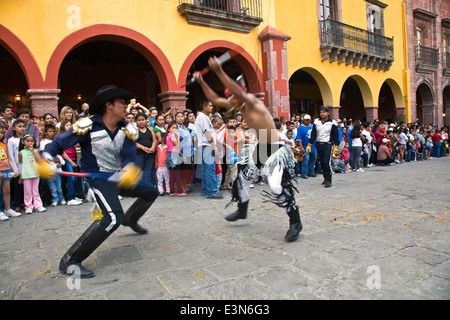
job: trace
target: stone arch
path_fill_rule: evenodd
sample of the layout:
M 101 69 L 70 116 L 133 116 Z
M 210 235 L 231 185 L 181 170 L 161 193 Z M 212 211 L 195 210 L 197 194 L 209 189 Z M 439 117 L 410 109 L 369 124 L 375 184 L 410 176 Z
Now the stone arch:
M 214 49 L 215 51 L 222 52 L 230 51 L 230 53 L 233 57 L 233 59 L 239 66 L 242 70 L 248 82 L 250 92 L 255 93 L 260 93 L 264 91 L 263 75 L 256 62 L 247 51 L 238 45 L 232 42 L 221 40 L 213 40 L 200 45 L 193 50 L 186 59 L 180 70 L 178 78 L 178 88 L 184 87 L 191 66 L 197 57 L 205 51 Z
M 46 89 L 53 89 L 57 87 L 58 75 L 60 67 L 66 55 L 74 48 L 88 42 L 102 40 L 119 42 L 132 48 L 144 56 L 154 69 L 158 77 L 161 87 L 162 92 L 169 91 L 179 91 L 173 70 L 167 58 L 159 47 L 144 35 L 134 30 L 120 26 L 105 24 L 97 24 L 83 28 L 72 33 L 62 40 L 55 49 L 49 61 L 46 72 L 45 85 Z
M 26 78 L 29 88 L 42 88 L 44 85 L 44 81 L 41 72 L 37 63 L 33 55 L 29 49 L 17 36 L 4 26 L 0 24 L 0 46 L 4 47 L 14 58 L 20 66 Z
M 416 119 L 412 119 L 413 123 L 417 120 L 426 124 L 435 124 L 436 116 L 436 107 L 434 94 L 431 85 L 425 80 L 418 84 L 415 92 L 416 96 Z

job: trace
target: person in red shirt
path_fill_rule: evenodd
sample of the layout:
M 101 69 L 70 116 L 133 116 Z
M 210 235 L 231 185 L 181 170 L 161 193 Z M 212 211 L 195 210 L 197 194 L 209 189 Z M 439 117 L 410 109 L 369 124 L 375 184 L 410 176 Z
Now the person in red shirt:
M 432 137 L 433 143 L 432 156 L 435 157 L 440 157 L 441 142 L 442 138 L 440 134 L 436 131 L 433 135 Z

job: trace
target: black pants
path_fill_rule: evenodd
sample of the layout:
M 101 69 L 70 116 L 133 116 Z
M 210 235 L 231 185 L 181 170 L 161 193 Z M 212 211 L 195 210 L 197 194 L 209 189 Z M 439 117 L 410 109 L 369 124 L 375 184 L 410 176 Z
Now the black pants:
M 142 180 L 133 190 L 125 189 L 118 189 L 116 183 L 103 180 L 90 179 L 89 183 L 93 189 L 98 204 L 102 212 L 103 217 L 100 223 L 105 230 L 110 233 L 114 232 L 124 220 L 124 212 L 118 196 L 121 195 L 131 197 L 141 198 L 147 201 L 153 201 L 158 197 L 159 193 L 156 187 L 152 185 L 150 181 L 146 180 Z
M 317 157 L 320 164 L 322 171 L 323 176 L 332 175 L 331 156 L 333 145 L 330 143 L 316 143 Z

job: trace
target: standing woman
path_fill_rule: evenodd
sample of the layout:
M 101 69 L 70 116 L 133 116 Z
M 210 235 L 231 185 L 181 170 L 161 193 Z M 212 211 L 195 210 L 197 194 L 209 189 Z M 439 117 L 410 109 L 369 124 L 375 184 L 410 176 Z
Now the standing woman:
M 136 165 L 144 172 L 145 178 L 149 178 L 152 183 L 156 182 L 152 173 L 152 169 L 154 165 L 156 145 L 157 145 L 157 140 L 155 134 L 152 129 L 147 127 L 147 117 L 145 113 L 138 113 L 135 118 L 136 123 L 138 128 L 138 138 L 136 141 L 136 145 L 137 149 L 136 154 Z
M 182 191 L 181 193 L 183 196 L 186 195 L 192 181 L 194 173 L 193 161 L 194 151 L 193 138 L 191 132 L 185 125 L 186 118 L 182 112 L 177 112 L 175 115 L 175 122 L 177 123 L 179 136 L 180 136 L 180 154 L 182 161 L 179 166 L 181 178 Z
M 166 129 L 164 126 L 165 122 L 164 115 L 160 114 L 156 116 L 154 124 L 154 132 L 157 139 L 161 144 L 161 140 L 162 141 L 164 133 L 166 133 Z M 166 143 L 164 140 L 164 144 Z
M 356 123 L 353 128 L 351 132 L 350 137 L 352 140 L 351 161 L 352 161 L 353 171 L 361 172 L 365 171 L 364 170 L 360 168 L 361 155 L 362 147 L 363 146 L 362 141 L 366 139 L 365 138 L 363 134 L 361 132 L 361 125 L 360 123 Z
M 61 122 L 65 120 L 69 120 L 73 126 L 74 123 L 75 125 L 76 119 L 76 117 L 74 112 L 72 108 L 68 106 L 66 106 L 61 109 L 59 120 L 60 118 L 60 122 L 55 126 L 59 129 L 61 125 Z

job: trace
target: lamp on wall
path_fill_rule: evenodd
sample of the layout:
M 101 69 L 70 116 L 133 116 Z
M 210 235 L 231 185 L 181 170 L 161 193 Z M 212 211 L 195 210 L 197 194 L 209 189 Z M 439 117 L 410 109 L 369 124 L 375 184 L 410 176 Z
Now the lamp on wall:
M 83 95 L 79 94 L 77 96 L 77 101 L 80 102 L 82 101 L 82 96 Z
M 20 94 L 16 94 L 18 95 L 15 95 L 14 100 L 16 104 L 16 105 L 20 105 L 22 98 Z

